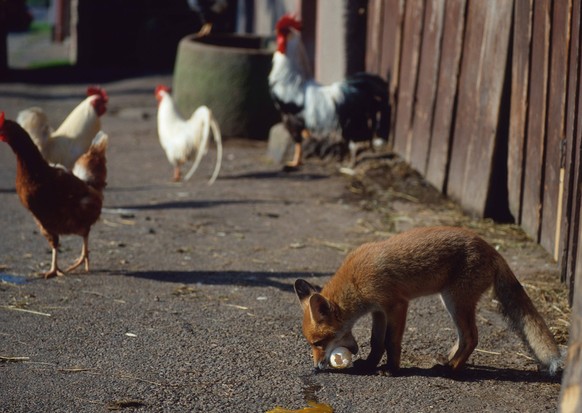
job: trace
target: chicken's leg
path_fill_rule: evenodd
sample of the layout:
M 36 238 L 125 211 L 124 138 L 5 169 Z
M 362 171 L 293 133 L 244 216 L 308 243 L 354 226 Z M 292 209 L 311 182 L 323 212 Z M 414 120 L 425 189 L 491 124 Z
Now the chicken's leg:
M 353 169 L 356 165 L 358 146 L 355 142 L 351 141 L 350 140 L 348 144 L 350 155 L 349 168 Z
M 63 276 L 64 274 L 58 267 L 57 263 L 57 259 L 58 251 L 56 246 L 52 246 L 52 256 L 51 267 L 49 271 L 44 274 L 44 278 L 46 279 L 51 278 L 57 276 Z
M 180 168 L 181 167 L 177 166 L 175 167 L 174 168 L 173 181 L 176 182 L 180 182 L 181 180 L 181 173 Z
M 88 239 L 88 235 L 87 235 L 83 237 L 83 242 L 82 251 L 80 257 L 65 271 L 68 272 L 74 270 L 82 264 L 85 263 L 85 271 L 88 272 L 89 270 L 89 260 Z
M 302 164 L 302 144 L 300 143 L 295 143 L 294 151 L 294 155 L 292 161 L 289 162 L 285 165 L 289 168 L 296 168 Z
M 302 129 L 300 133 L 300 137 L 295 138 L 294 156 L 292 161 L 287 163 L 285 169 L 294 169 L 299 167 L 302 163 L 302 156 L 303 152 L 302 143 L 303 140 L 310 138 L 310 132 L 306 129 Z

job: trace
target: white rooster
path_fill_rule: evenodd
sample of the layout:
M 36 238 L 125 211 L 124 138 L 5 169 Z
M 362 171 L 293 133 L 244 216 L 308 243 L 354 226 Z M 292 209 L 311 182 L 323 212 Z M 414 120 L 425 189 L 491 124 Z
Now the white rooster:
M 199 107 L 188 120 L 184 119 L 178 111 L 170 93 L 172 89 L 162 85 L 158 85 L 155 90 L 155 94 L 158 104 L 157 125 L 160 142 L 170 163 L 174 168 L 173 181 L 181 181 L 180 167 L 187 161 L 194 159 L 193 165 L 183 179 L 189 180 L 198 167 L 203 157 L 208 151 L 210 133 L 211 131 L 217 148 L 217 157 L 214 171 L 208 183 L 210 186 L 216 179 L 220 170 L 222 159 L 222 141 L 219 127 L 210 109 L 205 106 Z
M 17 122 L 27 131 L 45 159 L 52 164 L 59 164 L 69 170 L 73 167 L 78 158 L 88 150 L 93 140 L 101 129 L 100 117 L 106 112 L 108 97 L 104 89 L 90 86 L 87 90 L 87 96 L 80 104 L 76 106 L 59 127 L 53 132 L 50 126 L 48 118 L 44 111 L 38 107 L 33 107 L 19 112 Z

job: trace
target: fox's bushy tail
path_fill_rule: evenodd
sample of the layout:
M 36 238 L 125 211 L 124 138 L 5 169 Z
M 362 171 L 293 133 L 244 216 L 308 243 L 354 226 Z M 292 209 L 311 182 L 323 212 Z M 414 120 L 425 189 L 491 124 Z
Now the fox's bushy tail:
M 529 347 L 539 362 L 552 376 L 558 371 L 561 365 L 561 356 L 557 345 L 551 332 L 529 297 L 503 258 L 499 257 L 496 263 L 498 269 L 494 283 L 494 291 L 500 303 L 501 310 L 513 329 L 519 333 L 524 341 Z

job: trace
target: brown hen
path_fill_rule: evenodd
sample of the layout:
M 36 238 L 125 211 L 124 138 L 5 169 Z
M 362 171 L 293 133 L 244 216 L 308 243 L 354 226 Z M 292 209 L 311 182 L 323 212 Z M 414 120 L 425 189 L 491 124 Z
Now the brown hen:
M 88 183 L 63 168 L 50 166 L 41 154 L 26 131 L 15 122 L 5 119 L 4 113 L 0 113 L 0 140 L 9 144 L 17 158 L 16 190 L 21 202 L 33 215 L 42 233 L 47 239 L 52 249 L 52 260 L 50 270 L 45 274 L 45 278 L 64 274 L 57 263 L 59 235 L 79 235 L 84 239 L 80 258 L 64 272 L 70 271 L 85 263 L 85 270 L 89 272 L 89 261 L 88 238 L 91 227 L 98 219 L 101 213 L 106 174 L 105 159 L 105 151 L 108 137 L 97 137 L 91 149 L 79 161 L 80 168 L 85 165 L 86 176 L 91 177 Z

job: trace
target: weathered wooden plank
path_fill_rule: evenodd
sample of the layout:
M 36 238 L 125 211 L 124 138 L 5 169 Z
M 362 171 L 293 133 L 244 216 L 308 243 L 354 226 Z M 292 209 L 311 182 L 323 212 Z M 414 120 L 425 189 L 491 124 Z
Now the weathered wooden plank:
M 410 140 L 412 116 L 414 108 L 414 99 L 416 88 L 420 47 L 422 32 L 422 18 L 424 6 L 424 0 L 407 0 L 405 8 L 402 48 L 396 114 L 394 150 L 409 162 L 410 158 Z
M 389 83 L 389 96 L 391 108 L 391 119 L 390 134 L 391 138 L 390 142 L 393 144 L 395 118 L 394 114 L 396 113 L 397 103 L 396 95 L 398 87 L 401 51 L 404 14 L 404 2 L 401 0 L 384 0 L 384 23 L 382 39 L 383 50 L 380 61 L 380 73 L 385 76 Z
M 458 200 L 463 208 L 470 213 L 480 216 L 484 215 L 491 184 L 495 148 L 503 88 L 505 82 L 512 15 L 513 1 L 489 2 L 469 2 L 467 25 L 461 72 L 458 108 L 454 134 L 448 192 L 452 198 Z
M 366 71 L 381 75 L 380 68 L 380 58 L 383 50 L 382 37 L 384 24 L 383 17 L 384 2 L 381 0 L 370 0 L 368 4 L 367 26 L 366 47 Z
M 440 56 L 445 0 L 431 0 L 426 2 L 424 17 L 424 25 L 420 59 L 420 64 L 416 95 L 416 103 L 413 118 L 410 162 L 412 167 L 425 176 L 430 151 L 431 133 L 435 102 Z
M 509 43 L 511 36 L 513 1 L 504 0 L 500 2 L 487 2 L 485 31 L 484 33 L 480 80 L 479 85 L 479 96 L 477 126 L 473 134 L 473 144 L 469 148 L 466 174 L 467 178 L 464 183 L 462 203 L 464 208 L 483 217 L 490 196 L 498 198 L 498 192 L 506 188 L 507 182 L 497 182 L 493 180 L 494 157 L 498 140 L 501 115 L 502 99 L 508 73 Z M 483 188 L 474 179 L 480 174 L 483 178 Z M 499 139 L 507 139 L 506 136 Z
M 382 49 L 382 53 L 380 57 L 380 73 L 390 79 L 392 84 L 396 85 L 399 77 L 399 70 L 404 14 L 404 2 L 401 0 L 382 0 L 383 5 L 384 3 L 383 14 Z M 390 90 L 395 90 L 395 87 L 391 87 Z
M 562 212 L 562 206 L 564 182 L 564 173 L 562 152 L 565 147 L 565 137 L 564 133 L 565 121 L 566 85 L 568 65 L 568 55 L 570 35 L 570 0 L 562 0 L 553 3 L 551 37 L 551 51 L 549 81 L 549 101 L 548 105 L 544 184 L 540 243 L 548 251 L 553 254 L 555 260 L 558 261 Z
M 469 2 L 463 47 L 458 92 L 457 110 L 454 125 L 450 164 L 446 186 L 448 195 L 458 202 L 462 201 L 463 191 L 469 147 L 473 138 L 473 125 L 476 121 L 476 110 L 478 103 L 478 86 L 480 63 L 479 52 L 481 48 L 477 45 L 484 37 L 484 27 L 485 19 L 479 7 L 483 2 Z
M 518 225 L 521 221 L 521 205 L 523 185 L 523 174 L 526 126 L 527 122 L 529 74 L 531 46 L 533 7 L 533 0 L 515 0 L 514 11 L 514 32 L 513 43 L 512 74 L 509 139 L 508 146 L 508 199 L 510 211 Z
M 582 169 L 580 164 L 582 160 L 581 154 L 582 148 L 582 129 L 578 119 L 582 119 L 582 105 L 580 93 L 580 83 L 582 79 L 582 66 L 580 62 L 581 57 L 580 40 L 582 36 L 580 16 L 581 12 L 581 0 L 573 0 L 572 9 L 571 40 L 570 44 L 568 78 L 568 86 L 566 116 L 566 126 L 565 133 L 567 144 L 566 160 L 565 164 L 566 170 L 565 178 L 566 186 L 562 224 L 562 233 L 567 235 L 566 242 L 562 244 L 562 252 L 560 256 L 561 278 L 567 283 L 571 294 L 574 288 L 574 272 L 577 264 L 576 253 L 578 246 L 578 237 L 581 201 Z
M 542 166 L 544 162 L 544 153 L 547 91 L 549 64 L 550 14 L 550 2 L 543 0 L 534 0 L 531 64 L 529 88 L 529 112 L 526 137 L 526 149 L 525 154 L 523 195 L 522 200 L 522 216 L 521 225 L 525 232 L 535 240 L 539 241 L 540 222 L 541 218 Z
M 578 412 L 582 411 L 582 390 L 580 380 L 582 376 L 582 283 L 576 283 L 575 287 L 572 313 L 570 319 L 570 334 L 567 357 L 566 358 L 566 368 L 563 375 L 562 382 L 560 400 L 560 412 Z M 582 262 L 582 243 L 579 243 L 577 251 L 577 262 Z M 576 270 L 576 279 L 582 279 L 582 266 L 578 266 Z M 579 225 L 581 232 L 578 233 L 578 238 L 582 237 L 582 225 Z
M 444 192 L 448 165 L 452 133 L 453 119 L 457 90 L 465 21 L 466 0 L 447 0 L 445 7 L 440 64 L 432 130 L 431 148 L 426 175 L 427 180 L 438 189 Z

